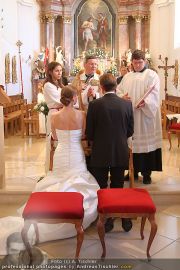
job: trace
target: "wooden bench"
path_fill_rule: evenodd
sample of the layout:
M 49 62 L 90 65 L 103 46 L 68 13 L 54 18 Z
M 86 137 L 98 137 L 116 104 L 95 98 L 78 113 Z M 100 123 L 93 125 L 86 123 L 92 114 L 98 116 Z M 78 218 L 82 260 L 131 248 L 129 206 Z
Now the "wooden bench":
M 24 138 L 24 134 L 26 134 L 26 136 L 29 136 L 31 131 L 31 135 L 36 135 L 38 139 L 39 137 L 39 114 L 38 112 L 34 110 L 36 103 L 33 103 L 29 104 L 25 104 L 21 105 L 21 132 L 22 138 Z
M 16 100 L 12 102 L 4 104 L 3 103 L 4 120 L 5 138 L 7 138 L 9 134 L 9 127 L 10 129 L 10 134 L 13 135 L 14 135 L 14 133 L 21 129 L 21 105 L 25 104 L 26 102 L 27 101 L 22 99 L 20 100 Z

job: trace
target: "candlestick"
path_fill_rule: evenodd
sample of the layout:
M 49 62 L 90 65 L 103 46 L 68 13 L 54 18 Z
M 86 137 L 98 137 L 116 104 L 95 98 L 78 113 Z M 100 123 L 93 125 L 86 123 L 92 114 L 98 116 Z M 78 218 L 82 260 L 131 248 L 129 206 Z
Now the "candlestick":
M 68 64 L 70 68 L 71 65 L 71 53 L 69 53 L 68 60 Z
M 121 52 L 119 55 L 119 63 L 121 67 Z

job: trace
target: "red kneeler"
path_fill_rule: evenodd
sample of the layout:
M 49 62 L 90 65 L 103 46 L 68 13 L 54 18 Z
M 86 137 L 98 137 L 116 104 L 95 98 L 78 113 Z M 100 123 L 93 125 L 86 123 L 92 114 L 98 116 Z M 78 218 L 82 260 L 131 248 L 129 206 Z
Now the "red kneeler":
M 77 242 L 76 253 L 75 257 L 78 259 L 84 236 L 84 233 L 82 224 L 84 215 L 83 202 L 83 195 L 77 192 L 36 192 L 32 193 L 24 209 L 23 214 L 24 222 L 24 226 L 21 233 L 23 241 L 25 245 L 27 251 L 30 257 L 30 262 L 32 262 L 32 256 L 31 247 L 28 241 L 27 234 L 31 224 L 33 224 L 35 229 L 36 237 L 36 243 L 40 242 L 39 241 L 39 235 L 37 223 L 47 223 L 51 224 L 60 223 L 70 223 L 74 224 L 77 231 Z
M 169 150 L 171 150 L 172 145 L 171 138 L 171 133 L 173 133 L 177 134 L 178 140 L 178 148 L 180 144 L 180 123 L 172 123 L 172 124 L 168 126 L 168 138 L 170 146 Z
M 97 191 L 98 197 L 98 207 L 99 217 L 97 225 L 98 232 L 103 249 L 102 258 L 106 257 L 106 248 L 104 239 L 105 235 L 104 224 L 106 218 L 110 217 L 133 218 L 142 217 L 140 233 L 142 239 L 144 239 L 143 231 L 146 220 L 147 217 L 151 226 L 151 230 L 148 242 L 147 249 L 147 256 L 150 261 L 150 256 L 149 251 L 152 243 L 157 231 L 157 225 L 155 221 L 155 216 L 156 208 L 149 194 L 145 189 L 135 188 L 126 188 L 122 189 L 118 188 L 110 189 L 101 189 Z

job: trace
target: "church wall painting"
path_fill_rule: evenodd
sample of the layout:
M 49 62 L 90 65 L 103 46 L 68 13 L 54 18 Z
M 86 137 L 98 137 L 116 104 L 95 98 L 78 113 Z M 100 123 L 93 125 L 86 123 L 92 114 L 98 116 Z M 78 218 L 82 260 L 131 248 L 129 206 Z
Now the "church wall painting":
M 75 55 L 77 56 L 81 55 L 85 51 L 90 50 L 88 49 L 94 50 L 98 48 L 104 49 L 106 53 L 113 55 L 113 36 L 112 32 L 113 26 L 113 17 L 111 12 L 108 6 L 105 1 L 97 0 L 87 0 L 80 6 L 76 12 L 75 17 L 75 33 L 76 37 L 75 42 L 76 42 L 75 47 Z

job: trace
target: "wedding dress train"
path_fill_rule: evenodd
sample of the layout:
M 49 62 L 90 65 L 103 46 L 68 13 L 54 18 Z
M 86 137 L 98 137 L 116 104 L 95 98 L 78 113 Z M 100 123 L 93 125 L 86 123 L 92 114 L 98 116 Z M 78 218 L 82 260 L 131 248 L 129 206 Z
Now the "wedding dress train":
M 58 145 L 54 154 L 53 171 L 48 173 L 44 179 L 37 183 L 33 192 L 42 191 L 52 192 L 63 191 L 80 192 L 84 197 L 84 217 L 83 226 L 85 230 L 97 217 L 97 191 L 99 187 L 95 179 L 87 170 L 84 154 L 81 144 L 82 129 L 77 130 L 56 130 L 58 141 Z M 39 223 L 38 226 L 40 234 L 40 242 L 68 238 L 76 235 L 76 231 L 73 224 L 47 224 Z M 24 223 L 24 219 L 20 216 L 18 217 L 5 217 L 0 219 L 0 255 L 7 255 L 6 242 L 8 236 L 15 232 L 20 232 Z M 35 236 L 33 225 L 31 227 L 28 235 L 30 243 L 34 244 Z M 22 211 L 22 207 L 19 211 L 21 215 Z

